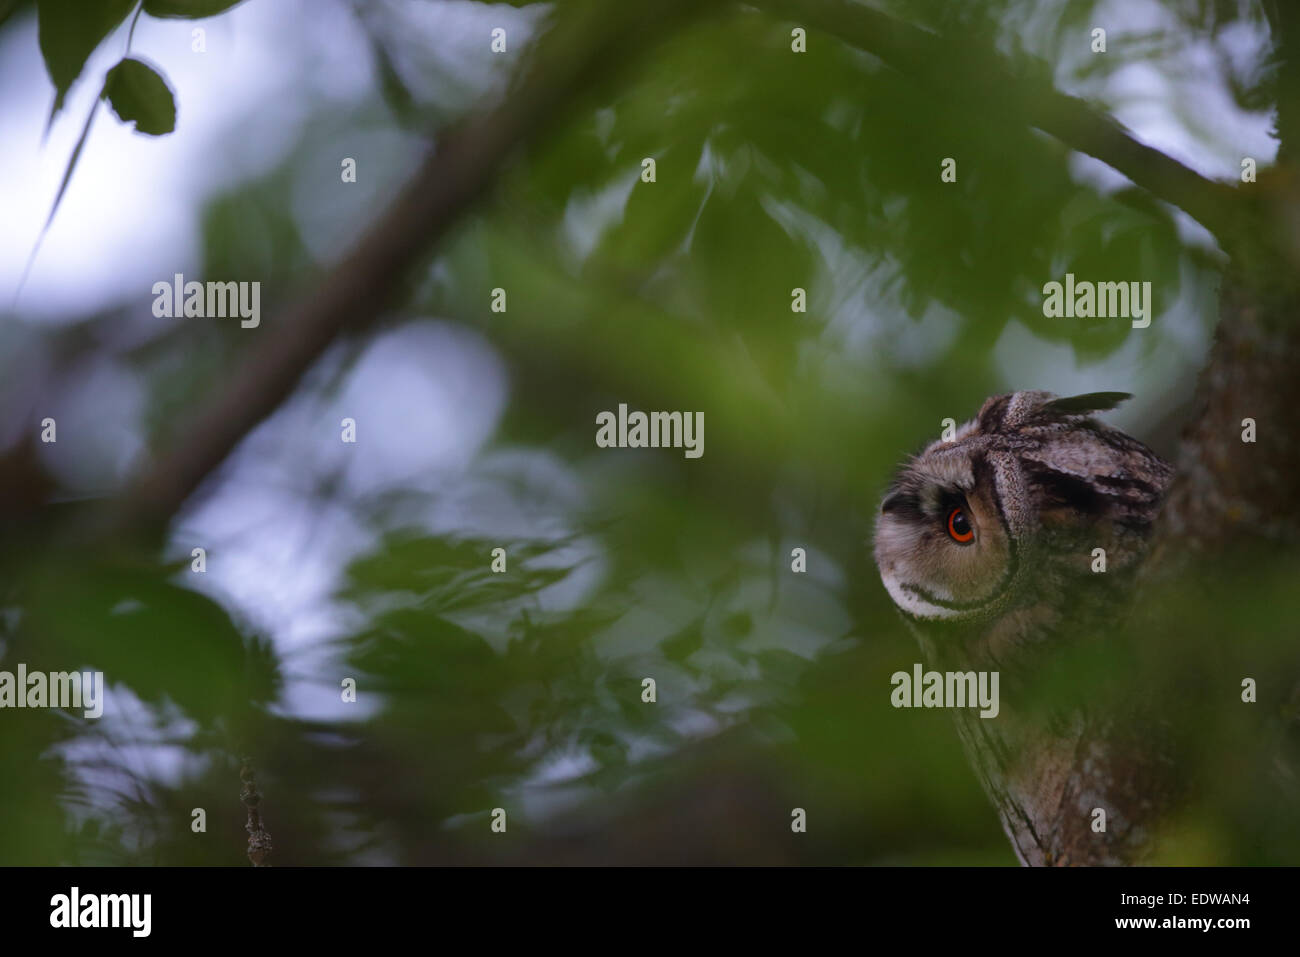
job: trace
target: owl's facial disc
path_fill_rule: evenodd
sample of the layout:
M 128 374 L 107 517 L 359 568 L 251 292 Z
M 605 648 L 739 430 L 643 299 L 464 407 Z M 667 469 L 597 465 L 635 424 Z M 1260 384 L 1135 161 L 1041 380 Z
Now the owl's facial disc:
M 1014 548 L 1001 512 L 992 474 L 956 448 L 951 456 L 944 455 L 904 470 L 882 503 L 875 534 L 875 556 L 885 588 L 899 608 L 918 619 L 954 621 L 978 615 L 1005 590 L 1014 573 Z

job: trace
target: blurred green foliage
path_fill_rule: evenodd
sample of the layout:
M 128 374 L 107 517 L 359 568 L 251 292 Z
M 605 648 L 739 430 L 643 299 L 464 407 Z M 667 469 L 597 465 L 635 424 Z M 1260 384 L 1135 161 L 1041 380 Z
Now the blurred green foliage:
M 639 862 L 1009 864 L 1015 860 L 943 713 L 891 709 L 888 676 L 920 656 L 880 586 L 869 555 L 870 520 L 892 468 L 952 416 L 961 421 L 997 390 L 1052 386 L 1020 343 L 1057 343 L 1092 387 L 1138 392 L 1149 430 L 1177 411 L 1215 311 L 1213 265 L 1167 208 L 1080 178 L 1065 147 L 1031 130 L 955 108 L 870 57 L 816 34 L 814 55 L 790 55 L 788 26 L 759 11 L 732 6 L 676 36 L 623 87 L 606 89 L 504 176 L 496 192 L 428 262 L 385 331 L 413 317 L 445 317 L 481 335 L 507 364 L 509 397 L 489 443 L 459 476 L 421 474 L 374 496 L 310 473 L 294 487 L 324 524 L 338 507 L 372 534 L 333 589 L 339 625 L 306 666 L 233 601 L 192 591 L 186 565 L 133 554 L 87 554 L 16 530 L 6 540 L 0 667 L 101 668 L 122 707 L 110 727 L 37 710 L 0 713 L 0 863 L 244 863 L 238 757 L 251 755 L 279 863 Z M 1041 683 L 1044 700 L 1105 693 L 1175 704 L 1200 786 L 1167 852 L 1178 863 L 1295 863 L 1300 854 L 1293 794 L 1273 788 L 1270 755 L 1290 754 L 1285 676 L 1298 674 L 1294 556 L 1243 555 L 1194 576 Z M 382 205 L 341 202 L 328 176 L 295 203 L 326 145 L 400 124 L 391 107 L 412 98 L 391 61 L 378 64 L 386 96 L 344 115 L 327 102 L 280 165 L 215 197 L 202 218 L 206 272 L 263 280 L 267 310 L 320 275 L 320 236 L 356 237 Z M 185 410 L 221 385 L 257 343 L 228 326 L 191 324 L 110 355 L 147 387 L 146 444 L 166 448 Z M 1081 82 L 1112 62 L 1071 60 L 1064 51 L 1086 39 L 1093 3 L 881 3 L 898 16 L 998 45 L 1023 75 L 1043 77 L 1042 57 L 1078 63 Z M 1149 279 L 1166 310 L 1136 345 L 1127 323 L 1055 323 L 1041 316 L 1041 284 L 1064 276 Z M 593 453 L 594 414 L 617 406 L 704 411 L 707 453 L 698 462 L 655 450 Z M 1262 18 L 1252 5 L 1170 3 L 1185 29 L 1133 46 L 1165 70 L 1182 43 Z M 50 334 L 20 334 L 27 361 L 78 348 L 104 315 Z M 303 385 L 309 407 L 337 390 L 368 341 L 348 340 L 335 367 Z M 393 192 L 415 156 L 409 139 L 390 138 L 370 160 Z M 290 681 L 316 687 L 334 708 L 304 717 L 284 697 Z M 284 446 L 259 445 L 260 464 L 293 478 L 310 469 Z M 1234 696 L 1238 673 L 1260 679 L 1260 706 L 1247 710 Z M 1233 92 L 1257 107 L 1270 81 L 1265 70 Z M 491 807 L 510 811 L 509 840 L 488 831 Z M 341 677 L 358 680 L 358 706 L 337 701 Z M 790 835 L 790 808 L 808 809 L 809 834 Z M 502 536 L 496 514 L 528 516 L 518 532 Z M 940 183 L 940 159 L 958 157 L 958 183 Z M 793 547 L 808 549 L 808 574 L 790 573 Z M 508 312 L 488 310 L 495 286 L 508 287 Z M 208 810 L 207 834 L 190 832 L 193 807 Z M 508 573 L 488 569 L 494 547 L 507 548 Z M 791 313 L 793 288 L 808 290 L 808 313 Z M 639 181 L 643 157 L 657 160 L 656 183 Z M 645 676 L 657 679 L 658 702 L 640 700 Z M 1042 23 L 1029 51 L 1017 23 Z M 457 520 L 440 526 L 412 517 L 441 511 Z M 419 103 L 403 117 L 421 135 Z M 146 2 L 160 16 L 186 4 Z

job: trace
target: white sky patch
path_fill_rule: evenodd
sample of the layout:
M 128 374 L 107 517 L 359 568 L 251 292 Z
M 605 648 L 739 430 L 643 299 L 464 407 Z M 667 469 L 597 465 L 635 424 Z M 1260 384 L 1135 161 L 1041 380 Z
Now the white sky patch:
M 139 429 L 147 406 L 142 383 L 119 363 L 101 355 L 68 369 L 59 386 L 37 410 L 40 420 L 49 417 L 55 419 L 57 442 L 39 445 L 42 462 L 63 486 L 75 491 L 100 494 L 112 491 L 125 480 L 143 452 L 145 446 Z
M 110 798 L 105 803 L 112 804 L 112 795 L 136 793 L 136 779 L 157 781 L 174 788 L 203 773 L 212 757 L 169 742 L 184 740 L 198 730 L 197 724 L 172 703 L 164 702 L 161 706 L 141 700 L 125 683 L 115 682 L 106 674 L 104 690 L 104 713 L 84 734 L 62 741 L 50 750 L 65 761 L 86 794 Z M 103 805 L 87 808 L 76 799 L 67 801 L 67 809 L 73 821 L 78 824 L 95 814 Z
M 346 483 L 359 495 L 374 494 L 444 470 L 463 471 L 493 433 L 506 404 L 507 382 L 504 364 L 479 333 L 455 323 L 412 321 L 376 340 L 354 368 L 344 388 L 322 416 L 321 431 L 337 441 L 331 457 L 346 464 Z M 340 423 L 345 416 L 357 422 L 357 444 L 339 442 Z
M 472 104 L 479 96 L 502 93 L 522 54 L 555 4 L 539 3 L 518 7 L 502 3 L 486 3 L 475 0 L 421 0 L 369 0 L 364 7 L 365 20 L 388 50 L 397 72 L 417 100 L 434 103 L 443 109 L 459 109 Z M 496 27 L 506 31 L 506 52 L 484 56 L 490 50 L 491 33 Z
M 1134 396 L 1105 418 L 1119 428 L 1140 432 L 1180 380 L 1199 366 L 1209 341 L 1200 314 L 1209 291 L 1199 286 L 1185 265 L 1175 301 L 1155 304 L 1151 327 L 1130 332 L 1114 352 L 1094 361 L 1080 361 L 1071 342 L 1042 339 L 1023 323 L 1010 320 L 993 347 L 993 364 L 1007 390 L 1044 389 L 1064 396 L 1099 391 L 1126 391 Z M 1044 321 L 1085 323 L 1110 320 L 1081 319 Z
M 498 358 L 475 332 L 447 323 L 411 322 L 377 338 L 351 371 L 339 395 L 324 403 L 291 401 L 258 429 L 237 452 L 224 479 L 186 515 L 173 536 L 173 552 L 185 558 L 195 543 L 210 548 L 206 574 L 187 576 L 188 584 L 239 610 L 257 629 L 271 636 L 293 671 L 306 675 L 337 673 L 324 642 L 346 634 L 361 623 L 356 611 L 332 599 L 350 562 L 376 545 L 375 532 L 347 507 L 355 498 L 408 487 L 433 489 L 465 470 L 492 433 L 505 403 L 505 375 Z M 363 701 L 341 707 L 339 688 L 308 680 L 285 683 L 285 708 L 323 718 L 364 717 L 369 712 Z M 319 500 L 312 480 L 338 473 L 347 487 L 342 504 Z M 357 444 L 343 443 L 341 421 L 345 416 L 357 420 Z
M 1266 55 L 1270 39 L 1266 24 L 1237 20 L 1212 36 L 1188 34 L 1173 11 L 1155 0 L 1109 0 L 1098 5 L 1091 19 L 1065 38 L 1063 50 L 1043 50 L 1041 38 L 1053 36 L 1049 23 L 1019 22 L 1018 34 L 1028 47 L 1054 64 L 1057 89 L 1104 105 L 1118 121 L 1135 133 L 1137 139 L 1210 178 L 1238 180 L 1241 156 L 1252 156 L 1264 168 L 1276 159 L 1277 143 L 1271 133 L 1272 111 L 1243 111 L 1230 94 L 1228 73 L 1247 83 Z M 1146 51 L 1151 34 L 1179 40 L 1178 46 L 1149 58 L 1125 58 L 1126 50 Z M 1096 26 L 1106 29 L 1107 53 L 1093 53 L 1091 30 Z M 1059 19 L 1059 10 L 1035 4 L 1045 22 Z M 1107 58 L 1105 69 L 1093 72 L 1099 58 Z
M 338 0 L 279 0 L 241 4 L 218 16 L 200 21 L 140 18 L 130 52 L 158 66 L 174 91 L 178 109 L 176 131 L 157 138 L 136 133 L 101 104 L 69 187 L 16 304 L 19 316 L 51 320 L 94 312 L 108 303 L 139 301 L 141 310 L 150 308 L 152 282 L 197 268 L 202 254 L 199 219 L 208 198 L 279 164 L 324 101 L 344 110 L 374 98 L 376 87 L 370 45 L 349 4 Z M 0 179 L 0 311 L 14 306 L 18 283 L 50 210 L 71 153 L 107 72 L 125 52 L 129 20 L 92 55 L 43 144 L 53 92 L 38 49 L 36 16 L 29 14 L 0 41 L 0 142 L 5 143 L 5 176 Z M 390 40 L 393 55 L 418 56 L 435 72 L 422 82 L 418 72 L 402 71 L 418 97 L 432 97 L 454 77 L 460 106 L 501 88 L 518 54 L 525 50 L 549 4 L 524 9 L 470 2 L 387 3 L 368 10 L 367 23 Z M 507 27 L 511 53 L 485 58 L 493 26 Z M 198 25 L 206 31 L 206 53 L 191 51 L 191 31 Z M 401 181 L 372 166 L 366 173 L 392 191 Z M 309 245 L 331 255 L 340 249 L 318 235 Z M 322 161 L 336 178 L 342 154 Z
M 17 304 L 19 315 L 50 320 L 95 311 L 112 302 L 139 300 L 141 310 L 150 309 L 150 285 L 160 277 L 194 269 L 201 254 L 198 225 L 204 201 L 214 193 L 274 166 L 292 143 L 321 96 L 357 103 L 373 90 L 369 55 L 343 4 L 321 0 L 280 0 L 276 3 L 247 3 L 205 21 L 207 53 L 191 52 L 191 21 L 140 18 L 131 52 L 160 68 L 174 91 L 178 107 L 176 131 L 160 138 L 137 134 L 101 104 L 77 167 Z M 74 85 L 44 144 L 42 138 L 53 95 L 38 49 L 34 15 L 6 33 L 0 51 L 0 139 L 5 144 L 6 174 L 0 181 L 0 205 L 7 227 L 0 231 L 0 308 L 10 308 L 23 270 L 47 218 L 71 153 L 106 73 L 125 52 L 127 25 L 111 35 L 89 60 L 82 78 Z
M 640 178 L 640 172 L 634 172 L 614 180 L 597 190 L 578 189 L 574 191 L 566 205 L 562 223 L 563 234 L 579 263 L 585 261 L 607 230 L 622 222 L 627 203 Z

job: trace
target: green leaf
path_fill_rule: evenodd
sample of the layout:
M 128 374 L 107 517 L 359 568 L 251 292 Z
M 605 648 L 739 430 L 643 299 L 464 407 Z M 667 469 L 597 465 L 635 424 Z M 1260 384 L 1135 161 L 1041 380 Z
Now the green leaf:
M 98 0 L 88 3 L 83 0 L 38 0 L 38 29 L 39 45 L 49 74 L 56 88 L 56 97 L 52 113 L 57 113 L 62 106 L 66 92 L 80 74 L 89 56 L 105 37 L 123 21 L 135 4 L 135 0 Z
M 174 96 L 166 81 L 156 69 L 138 58 L 125 58 L 110 71 L 105 81 L 104 94 L 118 118 L 125 123 L 134 121 L 138 132 L 156 136 L 172 132 L 175 128 L 176 110 Z
M 106 672 L 107 682 L 122 682 L 146 702 L 172 700 L 199 722 L 242 721 L 251 707 L 276 695 L 281 682 L 276 659 L 262 638 L 244 635 L 217 601 L 164 579 L 165 569 L 108 555 L 89 562 L 76 582 L 69 581 L 51 564 L 34 568 L 26 619 L 52 660 L 65 660 Z
M 241 2 L 243 0 L 145 0 L 144 12 L 154 17 L 167 18 L 195 19 L 209 17 L 223 12 Z

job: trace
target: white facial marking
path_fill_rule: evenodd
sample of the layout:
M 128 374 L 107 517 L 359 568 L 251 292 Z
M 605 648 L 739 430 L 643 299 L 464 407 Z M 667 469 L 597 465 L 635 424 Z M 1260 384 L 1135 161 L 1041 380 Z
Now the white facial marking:
M 928 619 L 941 619 L 959 617 L 960 611 L 939 606 L 926 601 L 913 592 L 905 589 L 902 582 L 891 572 L 881 570 L 882 581 L 887 591 L 896 604 L 903 610 L 919 618 Z

